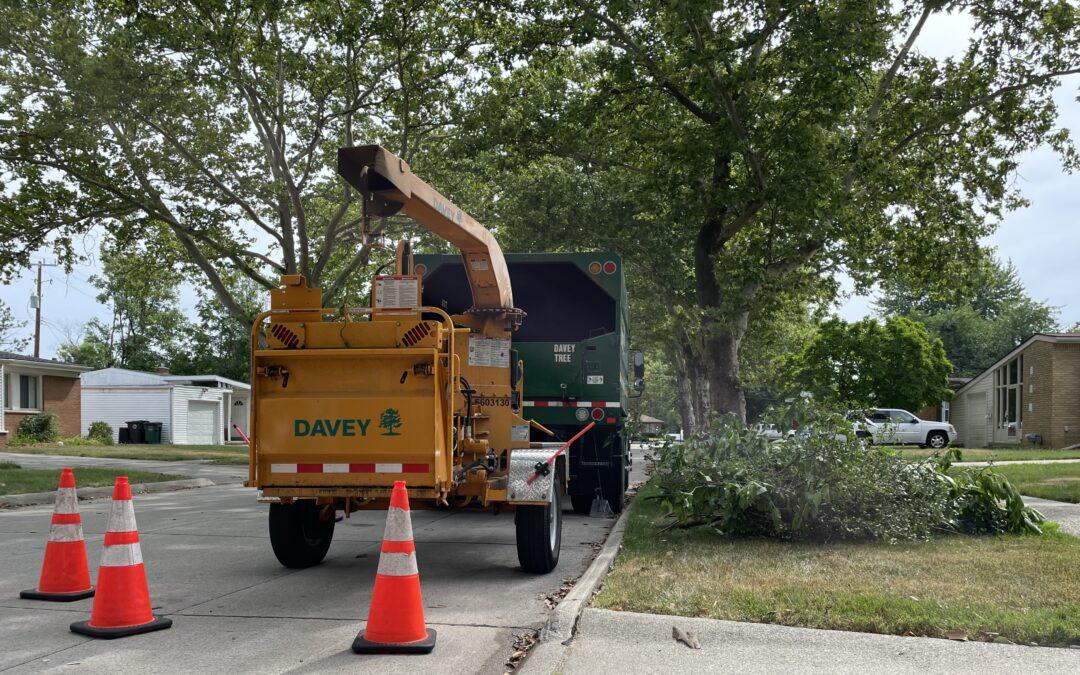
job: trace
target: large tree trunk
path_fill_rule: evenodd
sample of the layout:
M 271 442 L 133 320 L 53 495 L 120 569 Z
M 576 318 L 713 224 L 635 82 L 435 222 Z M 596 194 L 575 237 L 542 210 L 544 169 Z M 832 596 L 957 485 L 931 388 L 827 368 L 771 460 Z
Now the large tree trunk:
M 746 407 L 744 394 L 740 379 L 739 348 L 742 337 L 741 332 L 726 330 L 719 334 L 708 337 L 705 341 L 703 371 L 708 384 L 706 395 L 709 411 L 717 413 L 733 413 L 743 422 L 746 418 Z

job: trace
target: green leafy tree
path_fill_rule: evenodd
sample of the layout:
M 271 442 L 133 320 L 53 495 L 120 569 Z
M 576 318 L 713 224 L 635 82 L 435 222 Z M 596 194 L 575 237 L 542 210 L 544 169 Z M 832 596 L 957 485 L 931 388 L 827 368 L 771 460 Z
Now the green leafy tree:
M 947 385 L 952 367 L 945 355 L 941 341 L 932 335 L 920 324 L 904 317 L 892 317 L 883 322 L 870 318 L 850 324 L 836 318 L 824 321 L 814 337 L 792 363 L 793 380 L 799 391 L 806 391 L 827 402 L 856 407 L 895 407 L 917 411 L 925 405 L 936 404 L 952 397 Z
M 875 306 L 878 313 L 884 316 L 906 316 L 924 324 L 931 333 L 942 340 L 947 356 L 954 366 L 956 376 L 975 376 L 990 366 L 999 358 L 1035 333 L 1055 330 L 1058 322 L 1057 308 L 1030 298 L 1011 263 L 999 263 L 988 250 L 986 258 L 978 267 L 972 285 L 958 291 L 965 292 L 962 296 L 948 295 L 942 297 L 900 280 L 886 280 Z
M 844 270 L 865 290 L 887 272 L 920 287 L 965 283 L 967 269 L 1003 212 L 1021 203 L 1011 185 L 1019 154 L 1044 143 L 1058 150 L 1070 170 L 1077 161 L 1066 130 L 1060 128 L 1051 94 L 1061 77 L 1079 72 L 1078 8 L 1065 0 L 998 0 L 978 3 L 705 1 L 592 3 L 587 0 L 538 1 L 527 67 L 509 71 L 493 84 L 487 110 L 463 143 L 490 178 L 477 195 L 511 239 L 547 249 L 549 245 L 615 247 L 654 290 L 636 292 L 652 303 L 651 318 L 666 331 L 666 349 L 678 371 L 688 428 L 723 410 L 745 418 L 744 381 L 740 352 L 756 314 L 771 312 L 776 296 L 802 294 L 807 301 L 835 296 L 834 272 Z M 937 59 L 920 51 L 920 35 L 933 15 L 960 10 L 971 15 L 976 29 L 956 58 Z
M 0 301 L 0 350 L 5 350 L 15 352 L 19 352 L 26 348 L 30 341 L 28 337 L 19 336 L 19 332 L 26 326 L 26 322 L 17 320 L 9 307 L 4 302 Z
M 190 322 L 187 339 L 179 343 L 169 362 L 170 371 L 179 374 L 214 374 L 244 382 L 250 379 L 250 326 L 234 321 L 226 308 L 215 295 L 201 290 L 200 299 L 196 308 L 197 319 Z M 259 286 L 242 275 L 234 275 L 229 282 L 230 292 L 249 315 L 254 316 L 266 306 L 266 292 Z
M 356 275 L 379 248 L 379 233 L 400 225 L 390 219 L 373 223 L 370 235 L 361 232 L 360 202 L 333 170 L 338 146 L 382 141 L 409 161 L 434 161 L 421 150 L 454 121 L 462 98 L 487 71 L 473 66 L 499 24 L 485 14 L 485 4 L 454 0 L 359 0 L 355 2 L 217 2 L 61 0 L 47 3 L 4 3 L 0 10 L 0 164 L 12 189 L 0 196 L 0 274 L 25 264 L 36 249 L 48 245 L 65 264 L 77 259 L 74 239 L 99 225 L 118 238 L 175 245 L 232 317 L 244 324 L 252 319 L 226 278 L 239 272 L 265 288 L 275 287 L 277 274 L 301 273 L 333 299 L 357 288 Z
M 151 371 L 168 364 L 189 331 L 187 320 L 179 306 L 178 288 L 182 276 L 166 250 L 150 250 L 109 242 L 101 248 L 103 272 L 90 278 L 92 285 L 100 291 L 97 300 L 111 308 L 112 318 L 108 323 L 93 318 L 86 326 L 81 341 L 63 343 L 58 351 L 62 359 L 96 367 L 116 366 L 138 370 Z

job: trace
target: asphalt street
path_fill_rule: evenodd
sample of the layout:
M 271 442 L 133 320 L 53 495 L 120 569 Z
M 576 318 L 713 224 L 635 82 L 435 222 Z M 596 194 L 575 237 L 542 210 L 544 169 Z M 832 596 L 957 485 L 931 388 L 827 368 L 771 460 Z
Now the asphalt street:
M 614 521 L 565 514 L 561 561 L 549 575 L 527 575 L 518 567 L 512 514 L 414 510 L 413 520 L 427 621 L 439 633 L 436 649 L 428 656 L 355 656 L 350 643 L 363 626 L 374 581 L 385 513 L 361 512 L 339 523 L 325 563 L 305 570 L 287 570 L 274 559 L 267 533 L 267 506 L 256 503 L 254 490 L 232 484 L 199 489 L 135 497 L 135 507 L 155 612 L 173 617 L 172 629 L 113 641 L 97 641 L 69 632 L 69 623 L 88 618 L 92 601 L 45 603 L 18 599 L 19 590 L 35 587 L 51 514 L 51 505 L 0 511 L 0 645 L 0 670 L 31 672 L 73 669 L 118 672 L 214 671 L 255 672 L 362 670 L 375 672 L 503 673 L 516 635 L 540 629 L 549 612 L 544 598 L 584 571 Z M 97 571 L 109 500 L 95 500 L 81 505 L 92 573 Z M 74 465 L 99 464 L 68 457 Z M 37 458 L 44 466 L 58 460 Z

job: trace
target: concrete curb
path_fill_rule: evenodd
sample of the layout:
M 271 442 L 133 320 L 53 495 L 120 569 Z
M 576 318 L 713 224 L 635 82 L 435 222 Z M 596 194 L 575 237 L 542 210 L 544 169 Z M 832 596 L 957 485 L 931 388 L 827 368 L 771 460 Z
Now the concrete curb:
M 133 494 L 140 494 L 157 493 L 213 486 L 217 483 L 206 478 L 194 478 L 160 482 L 133 484 L 131 488 Z M 13 508 L 43 504 L 54 503 L 56 496 L 56 490 L 45 492 L 0 496 L 0 508 Z M 77 495 L 81 501 L 104 497 L 112 497 L 113 486 L 103 486 L 101 487 L 78 488 Z
M 632 503 L 627 505 L 611 530 L 602 549 L 571 590 L 553 610 L 541 631 L 538 643 L 532 648 L 518 672 L 524 675 L 549 675 L 557 671 L 568 649 L 568 644 L 574 633 L 578 619 L 606 577 L 621 546 L 627 521 L 631 510 Z

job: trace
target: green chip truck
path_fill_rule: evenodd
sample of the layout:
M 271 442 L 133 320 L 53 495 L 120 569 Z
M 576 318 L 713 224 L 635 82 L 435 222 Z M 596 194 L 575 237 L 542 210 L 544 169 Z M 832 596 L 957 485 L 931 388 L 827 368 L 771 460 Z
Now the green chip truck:
M 596 425 L 569 448 L 565 485 L 575 512 L 588 513 L 595 498 L 605 499 L 615 513 L 622 509 L 631 462 L 627 421 L 627 399 L 643 388 L 643 364 L 641 353 L 629 351 L 628 309 L 621 257 L 611 252 L 505 254 L 516 306 L 526 313 L 520 327 L 512 336 L 512 349 L 524 364 L 522 415 L 555 433 L 554 440 L 535 427 L 531 432 L 533 441 L 568 440 L 592 421 Z M 462 313 L 471 305 L 470 290 L 460 255 L 416 255 L 414 271 L 423 277 L 422 305 L 440 308 L 452 315 Z

